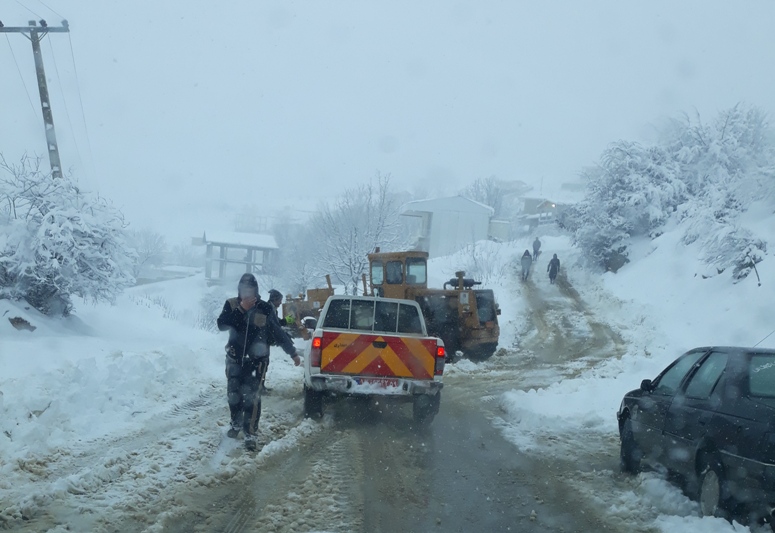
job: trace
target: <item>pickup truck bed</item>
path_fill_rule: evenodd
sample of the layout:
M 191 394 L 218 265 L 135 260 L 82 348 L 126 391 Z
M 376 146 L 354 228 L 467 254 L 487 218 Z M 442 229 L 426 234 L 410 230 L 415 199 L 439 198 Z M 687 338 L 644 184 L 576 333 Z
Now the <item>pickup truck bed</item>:
M 430 421 L 438 410 L 445 357 L 444 343 L 437 337 L 428 337 L 419 304 L 411 300 L 389 299 L 366 296 L 336 296 L 329 299 L 324 308 L 313 336 L 309 355 L 305 361 L 305 411 L 308 416 L 322 414 L 323 396 L 369 396 L 373 395 L 390 396 L 396 400 L 413 401 L 415 420 Z

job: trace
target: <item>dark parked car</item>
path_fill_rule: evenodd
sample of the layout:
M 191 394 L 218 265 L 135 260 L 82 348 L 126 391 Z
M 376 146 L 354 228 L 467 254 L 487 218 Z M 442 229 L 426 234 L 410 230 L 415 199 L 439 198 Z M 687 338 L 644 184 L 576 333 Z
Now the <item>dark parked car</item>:
M 731 510 L 742 510 L 771 523 L 772 510 L 775 506 L 775 350 L 733 347 L 704 347 L 694 349 L 682 355 L 653 380 L 645 379 L 640 388 L 626 394 L 617 413 L 621 440 L 621 462 L 623 470 L 633 473 L 639 470 L 642 462 L 665 469 L 683 478 L 689 493 L 698 499 L 703 515 L 725 516 Z

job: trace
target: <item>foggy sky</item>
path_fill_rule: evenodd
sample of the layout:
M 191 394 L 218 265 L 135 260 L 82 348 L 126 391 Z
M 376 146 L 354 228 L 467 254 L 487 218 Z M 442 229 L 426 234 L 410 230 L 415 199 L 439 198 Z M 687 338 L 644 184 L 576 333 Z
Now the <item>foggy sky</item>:
M 621 138 L 646 140 L 661 120 L 697 110 L 705 120 L 740 101 L 774 111 L 775 1 L 619 2 L 394 1 L 278 2 L 242 0 L 223 4 L 199 0 L 46 0 L 46 4 L 69 20 L 72 34 L 46 37 L 43 47 L 63 165 L 72 170 L 82 183 L 119 204 L 134 227 L 154 227 L 178 241 L 208 228 L 231 229 L 232 214 L 245 204 L 272 211 L 287 206 L 312 211 L 318 200 L 369 179 L 378 171 L 391 174 L 397 187 L 431 195 L 453 194 L 478 177 L 516 178 L 550 190 L 596 160 L 607 144 Z M 20 35 L 0 36 L 0 121 L 0 151 L 13 160 L 24 150 L 45 155 L 45 143 L 29 42 Z M 32 13 L 10 0 L 0 4 L 0 19 L 9 27 L 42 16 L 55 25 L 62 19 L 37 0 L 20 0 Z M 72 43 L 84 112 L 82 116 L 69 43 Z M 31 106 L 9 49 L 9 41 L 32 99 Z

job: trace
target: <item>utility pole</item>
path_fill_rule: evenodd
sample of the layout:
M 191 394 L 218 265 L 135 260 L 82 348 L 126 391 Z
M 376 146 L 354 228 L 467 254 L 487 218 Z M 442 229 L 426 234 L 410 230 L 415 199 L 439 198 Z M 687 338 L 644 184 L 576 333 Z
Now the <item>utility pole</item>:
M 62 21 L 62 27 L 49 27 L 45 20 L 40 20 L 40 26 L 37 26 L 36 20 L 28 21 L 28 27 L 5 27 L 0 21 L 0 33 L 21 33 L 31 41 L 37 76 L 48 151 L 53 178 L 62 178 L 61 164 L 55 132 L 53 119 L 40 45 L 41 40 L 50 32 L 57 33 L 69 33 L 69 25 L 66 20 Z

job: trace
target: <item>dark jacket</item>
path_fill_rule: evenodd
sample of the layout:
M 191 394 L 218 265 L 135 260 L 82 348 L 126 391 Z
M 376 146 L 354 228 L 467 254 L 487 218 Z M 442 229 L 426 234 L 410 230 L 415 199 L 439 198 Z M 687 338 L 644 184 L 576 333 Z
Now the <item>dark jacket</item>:
M 547 270 L 549 272 L 550 276 L 556 276 L 560 268 L 560 261 L 558 258 L 554 257 L 555 258 L 551 259 L 548 265 Z
M 227 345 L 227 351 L 238 359 L 248 356 L 253 360 L 269 356 L 269 345 L 270 339 L 274 339 L 290 357 L 297 355 L 296 350 L 290 338 L 282 329 L 273 306 L 267 302 L 258 300 L 253 308 L 246 312 L 240 307 L 240 298 L 231 298 L 225 302 L 223 309 L 217 320 L 218 330 L 229 331 L 229 339 Z
M 529 269 L 532 263 L 532 257 L 528 251 L 525 251 L 525 252 L 521 258 L 521 264 L 524 269 Z

